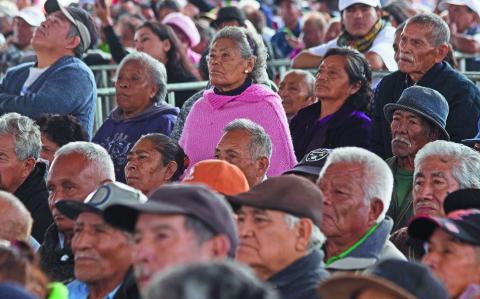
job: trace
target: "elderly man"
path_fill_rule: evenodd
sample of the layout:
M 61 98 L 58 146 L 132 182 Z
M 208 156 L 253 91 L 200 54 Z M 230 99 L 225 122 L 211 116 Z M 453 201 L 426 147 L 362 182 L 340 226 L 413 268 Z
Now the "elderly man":
M 393 173 L 394 177 L 394 187 L 390 207 L 387 213 L 394 221 L 394 231 L 406 225 L 412 215 L 412 187 L 415 156 L 420 149 L 429 142 L 439 139 L 449 140 L 449 136 L 445 129 L 446 120 L 448 115 L 448 103 L 442 95 L 433 89 L 419 86 L 413 86 L 404 90 L 399 100 L 395 103 L 387 104 L 384 108 L 385 117 L 390 121 L 391 133 L 393 138 L 391 143 L 392 151 L 394 155 L 386 161 Z
M 44 14 L 36 7 L 25 7 L 17 14 L 13 21 L 13 30 L 12 43 L 5 49 L 0 52 L 0 72 L 5 73 L 8 68 L 12 67 L 21 63 L 35 61 L 36 57 L 31 45 L 31 40 L 36 27 L 40 26 L 45 19 Z
M 341 19 L 344 29 L 340 36 L 326 43 L 313 48 L 302 51 L 293 61 L 293 67 L 300 68 L 317 68 L 326 52 L 331 48 L 338 47 L 352 47 L 365 54 L 366 57 L 373 70 L 385 70 L 394 71 L 398 68 L 394 58 L 393 43 L 395 30 L 381 19 L 380 0 L 339 0 L 339 9 L 341 12 Z
M 272 144 L 269 136 L 261 126 L 247 119 L 238 119 L 229 123 L 224 129 L 224 134 L 221 138 L 215 150 L 215 158 L 226 161 L 239 167 L 245 175 L 250 186 L 251 187 L 265 180 L 272 153 Z
M 413 215 L 428 215 L 441 217 L 445 216 L 444 205 L 444 201 L 448 194 L 459 189 L 474 188 L 480 188 L 480 154 L 467 146 L 447 141 L 437 140 L 426 145 L 418 152 L 415 158 L 415 164 L 413 188 L 412 194 L 413 198 Z M 415 241 L 408 237 L 407 228 L 402 228 L 394 233 L 391 238 L 392 242 L 411 260 L 418 260 L 425 254 L 424 249 L 421 243 Z
M 345 147 L 332 150 L 319 177 L 318 183 L 324 199 L 323 218 L 321 228 L 327 237 L 327 241 L 324 247 L 326 255 L 325 259 L 328 271 L 363 271 L 372 267 L 379 261 L 387 259 L 405 259 L 404 255 L 388 240 L 393 223 L 389 217 L 385 217 L 391 200 L 393 185 L 393 176 L 387 164 L 376 155 L 366 150 L 353 147 Z
M 160 187 L 150 194 L 146 203 L 115 204 L 106 208 L 104 215 L 105 220 L 115 227 L 134 233 L 136 246 L 134 254 L 134 267 L 136 280 L 140 289 L 143 293 L 155 274 L 175 266 L 210 260 L 224 259 L 228 256 L 233 256 L 238 242 L 238 238 L 233 213 L 224 197 L 201 185 L 168 184 Z
M 298 111 L 316 102 L 315 91 L 314 93 L 315 81 L 315 77 L 310 72 L 302 70 L 291 70 L 285 74 L 285 75 L 279 86 L 279 92 L 286 115 L 289 121 L 296 115 Z
M 91 137 L 96 100 L 96 84 L 91 70 L 79 59 L 88 48 L 96 43 L 97 33 L 92 17 L 85 10 L 75 7 L 62 8 L 55 0 L 48 0 L 45 4 L 45 9 L 49 15 L 46 20 L 35 31 L 31 42 L 37 56 L 37 63 L 28 63 L 19 65 L 9 70 L 5 76 L 0 87 L 0 113 L 15 111 L 33 118 L 37 118 L 45 113 L 71 114 L 78 118 L 83 127 Z
M 56 207 L 68 218 L 75 221 L 74 234 L 72 241 L 72 248 L 75 259 L 74 271 L 76 280 L 68 284 L 69 298 L 139 298 L 138 290 L 133 277 L 131 269 L 133 258 L 134 243 L 131 235 L 124 232 L 107 224 L 102 217 L 103 212 L 108 205 L 120 203 L 135 203 L 148 201 L 146 196 L 140 191 L 118 182 L 110 182 L 100 187 L 86 198 L 84 202 L 73 200 L 64 200 L 57 202 Z
M 0 117 L 0 162 L 0 189 L 12 193 L 19 198 L 29 211 L 34 220 L 32 235 L 39 243 L 43 242 L 45 232 L 52 222 L 52 217 L 48 208 L 48 192 L 44 178 L 46 171 L 46 165 L 41 162 L 36 162 L 39 157 L 41 146 L 41 141 L 39 128 L 30 118 L 14 113 L 9 113 Z
M 115 180 L 114 168 L 113 163 L 107 151 L 99 145 L 87 142 L 72 142 L 61 147 L 55 154 L 47 179 L 47 186 L 50 193 L 48 200 L 51 213 L 55 222 L 48 229 L 45 235 L 45 240 L 39 251 L 40 255 L 40 263 L 43 270 L 49 275 L 52 280 L 61 281 L 67 281 L 73 279 L 73 258 L 70 245 L 73 236 L 74 222 L 66 217 L 59 211 L 55 205 L 58 201 L 66 199 L 72 200 L 83 201 L 89 194 L 97 189 L 101 185 L 107 182 Z
M 323 266 L 323 254 L 320 249 L 325 239 L 319 228 L 322 221 L 322 196 L 317 187 L 306 179 L 291 175 L 287 175 L 269 179 L 253 187 L 250 191 L 233 196 L 228 196 L 229 200 L 234 207 L 238 207 L 237 218 L 240 241 L 237 251 L 236 260 L 251 267 L 260 279 L 274 285 L 280 293 L 282 298 L 297 299 L 317 298 L 316 289 L 318 282 L 328 275 Z
M 0 215 L 3 215 L 0 219 L 0 239 L 7 240 L 20 240 L 27 241 L 29 240 L 32 228 L 33 220 L 30 213 L 17 197 L 10 193 L 4 191 L 0 191 Z
M 396 102 L 403 91 L 409 86 L 416 85 L 432 88 L 442 94 L 446 99 L 449 105 L 449 114 L 446 125 L 446 129 L 450 136 L 451 140 L 457 142 L 475 135 L 477 122 L 480 115 L 480 91 L 469 79 L 452 68 L 448 63 L 443 61 L 448 52 L 448 45 L 450 34 L 448 26 L 440 17 L 433 14 L 420 14 L 408 19 L 400 38 L 399 71 L 384 77 L 378 86 L 374 97 L 373 126 L 373 150 L 382 157 L 387 158 L 391 156 L 391 136 L 388 122 L 383 116 L 383 107 L 389 103 Z
M 452 211 L 446 217 L 432 216 L 427 216 L 419 217 L 412 221 L 408 228 L 408 232 L 411 237 L 423 241 L 428 241 L 427 253 L 423 258 L 422 262 L 431 268 L 432 270 L 447 288 L 450 298 L 478 298 L 480 294 L 480 210 L 474 209 Z

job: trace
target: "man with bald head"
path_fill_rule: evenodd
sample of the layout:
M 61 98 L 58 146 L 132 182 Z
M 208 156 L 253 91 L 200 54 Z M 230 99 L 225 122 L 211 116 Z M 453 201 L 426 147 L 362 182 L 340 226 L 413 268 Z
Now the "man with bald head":
M 73 277 L 73 269 L 74 263 L 70 244 L 73 234 L 74 221 L 65 216 L 57 209 L 55 205 L 58 201 L 66 199 L 73 200 L 82 201 L 92 192 L 105 183 L 110 181 L 114 181 L 115 177 L 113 163 L 108 153 L 102 146 L 88 142 L 72 142 L 61 147 L 55 154 L 47 179 L 47 187 L 49 191 L 49 207 L 55 222 L 48 228 L 45 236 L 45 240 L 40 249 L 41 263 L 42 269 L 49 275 L 52 280 L 62 281 L 71 280 Z
M 0 239 L 9 240 L 19 240 L 28 241 L 31 237 L 31 233 L 33 222 L 33 220 L 30 213 L 19 199 L 11 193 L 3 191 L 0 191 L 0 215 L 3 215 L 0 218 Z

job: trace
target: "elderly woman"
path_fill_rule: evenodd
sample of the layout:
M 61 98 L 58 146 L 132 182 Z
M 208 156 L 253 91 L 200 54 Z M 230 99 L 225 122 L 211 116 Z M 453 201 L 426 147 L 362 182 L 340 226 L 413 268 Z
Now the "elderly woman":
M 323 58 L 316 76 L 315 92 L 318 102 L 303 109 L 292 119 L 290 125 L 295 153 L 299 160 L 307 153 L 316 148 L 332 148 L 347 146 L 355 146 L 370 149 L 371 120 L 365 113 L 371 99 L 372 93 L 370 85 L 371 81 L 371 70 L 364 56 L 356 50 L 345 48 L 334 48 L 329 50 Z
M 213 39 L 208 54 L 208 69 L 212 88 L 206 90 L 198 101 L 193 106 L 188 116 L 179 142 L 189 157 L 192 165 L 201 160 L 210 159 L 214 157 L 215 148 L 223 133 L 223 128 L 230 122 L 238 118 L 247 118 L 262 126 L 269 135 L 273 144 L 273 151 L 268 176 L 274 176 L 279 175 L 294 166 L 296 162 L 288 127 L 288 122 L 282 106 L 280 96 L 261 83 L 268 81 L 266 73 L 266 53 L 265 46 L 257 34 L 250 32 L 243 28 L 233 27 L 225 27 L 218 32 Z
M 158 187 L 166 183 L 177 181 L 183 174 L 186 167 L 188 167 L 189 161 L 182 148 L 172 139 L 164 134 L 156 133 L 152 133 L 143 136 L 137 141 L 127 156 L 127 163 L 125 167 L 125 175 L 127 184 L 140 190 L 147 195 Z
M 124 169 L 127 162 L 127 154 L 138 139 L 144 134 L 156 132 L 169 135 L 178 116 L 178 109 L 163 102 L 166 95 L 166 75 L 165 66 L 147 54 L 138 52 L 127 55 L 119 66 L 115 85 L 116 93 L 116 100 L 118 107 L 114 109 L 93 138 L 93 142 L 100 144 L 108 151 L 114 163 L 117 181 L 125 182 Z

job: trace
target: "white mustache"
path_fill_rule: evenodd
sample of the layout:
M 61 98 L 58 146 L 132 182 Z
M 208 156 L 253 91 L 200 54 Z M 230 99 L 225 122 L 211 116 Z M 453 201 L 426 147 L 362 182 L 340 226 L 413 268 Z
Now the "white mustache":
M 409 62 L 413 62 L 414 59 L 410 55 L 404 54 L 401 52 L 400 51 L 399 58 L 399 59 L 408 61 Z
M 398 136 L 392 139 L 392 143 L 395 142 L 401 142 L 407 144 L 408 147 L 412 147 L 412 146 L 411 142 L 407 139 L 401 136 Z
M 85 251 L 77 251 L 75 254 L 75 260 L 78 259 L 82 258 L 97 259 L 97 258 L 96 254 L 92 254 L 91 252 Z
M 134 270 L 134 274 L 136 278 L 138 278 L 144 276 L 151 276 L 152 272 L 152 271 L 143 266 L 135 265 Z

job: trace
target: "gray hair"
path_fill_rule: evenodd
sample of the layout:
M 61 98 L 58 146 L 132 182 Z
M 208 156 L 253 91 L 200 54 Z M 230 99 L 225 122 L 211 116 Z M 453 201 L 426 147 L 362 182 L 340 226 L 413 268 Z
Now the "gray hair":
M 250 31 L 245 28 L 228 26 L 220 30 L 213 38 L 210 44 L 210 49 L 215 42 L 220 39 L 225 38 L 229 39 L 235 42 L 242 58 L 244 59 L 255 58 L 255 63 L 252 71 L 250 74 L 250 78 L 257 83 L 265 83 L 269 82 L 268 76 L 266 71 L 267 63 L 266 64 L 267 56 L 267 50 L 259 34 Z
M 73 154 L 78 154 L 83 156 L 89 163 L 93 169 L 93 172 L 102 180 L 108 180 L 115 181 L 115 175 L 113 162 L 107 151 L 101 146 L 97 144 L 91 142 L 79 141 L 71 142 L 63 146 L 55 152 L 54 156 L 54 160 L 61 156 L 65 156 Z
M 18 160 L 22 161 L 32 157 L 36 160 L 39 156 L 42 144 L 40 130 L 34 121 L 28 117 L 15 113 L 8 113 L 0 117 L 0 135 L 12 135 L 15 146 L 15 153 Z
M 14 195 L 8 192 L 0 191 L 0 210 L 2 213 L 2 217 L 0 221 L 0 239 L 11 240 L 20 240 L 27 241 L 31 233 L 33 222 L 31 214 L 21 201 Z
M 447 23 L 439 16 L 435 14 L 431 13 L 422 13 L 424 14 L 419 14 L 409 18 L 406 22 L 405 27 L 411 24 L 417 24 L 427 28 L 431 29 L 430 36 L 427 38 L 432 46 L 437 47 L 443 44 L 448 44 L 450 40 L 450 31 Z
M 141 52 L 134 52 L 129 54 L 122 60 L 117 69 L 117 76 L 125 64 L 131 61 L 138 61 L 143 67 L 150 78 L 152 83 L 156 85 L 158 89 L 157 93 L 153 96 L 153 102 L 159 102 L 164 101 L 167 93 L 167 75 L 165 67 L 162 63 L 145 53 Z
M 377 219 L 377 223 L 381 222 L 384 218 L 389 207 L 391 199 L 393 187 L 393 176 L 392 172 L 384 160 L 375 154 L 367 150 L 356 147 L 344 147 L 333 149 L 328 157 L 324 166 L 320 174 L 320 179 L 330 165 L 338 163 L 345 163 L 358 165 L 362 167 L 362 174 L 360 178 L 362 181 L 361 187 L 365 195 L 365 200 L 370 203 L 375 198 L 380 199 L 383 203 L 383 210 Z
M 326 236 L 322 233 L 320 229 L 317 225 L 313 224 L 309 242 L 307 246 L 307 254 L 312 252 L 313 251 L 322 247 L 326 240 Z M 292 229 L 300 222 L 300 218 L 290 214 L 286 213 L 285 214 L 285 222 L 286 222 L 289 229 Z
M 263 127 L 252 121 L 248 119 L 237 119 L 227 124 L 223 131 L 226 133 L 241 130 L 245 130 L 249 134 L 250 138 L 250 154 L 253 161 L 254 161 L 261 157 L 266 157 L 270 160 L 272 153 L 272 144 L 271 140 L 269 136 L 266 132 Z
M 159 272 L 154 278 L 145 293 L 145 299 L 185 299 L 189 298 L 202 299 L 220 298 L 219 293 L 222 299 L 278 299 L 277 293 L 267 284 L 261 281 L 254 275 L 250 269 L 243 265 L 230 261 L 212 261 L 174 267 L 168 270 Z
M 480 188 L 480 153 L 464 145 L 457 143 L 441 140 L 435 141 L 427 144 L 417 152 L 414 162 L 415 166 L 414 177 L 415 178 L 419 172 L 420 166 L 426 158 L 436 156 L 440 158 L 442 162 L 446 163 L 451 162 L 452 164 L 451 174 L 460 186 L 460 189 L 471 188 Z
M 212 230 L 203 222 L 197 218 L 192 216 L 186 215 L 185 214 L 185 219 L 184 226 L 186 230 L 192 231 L 195 236 L 197 240 L 197 245 L 201 245 L 212 238 L 216 235 L 213 230 Z
M 297 75 L 302 76 L 303 80 L 307 86 L 308 88 L 308 96 L 315 96 L 315 76 L 310 72 L 305 70 L 299 69 L 292 69 L 285 73 L 284 78 L 288 75 L 292 73 Z

